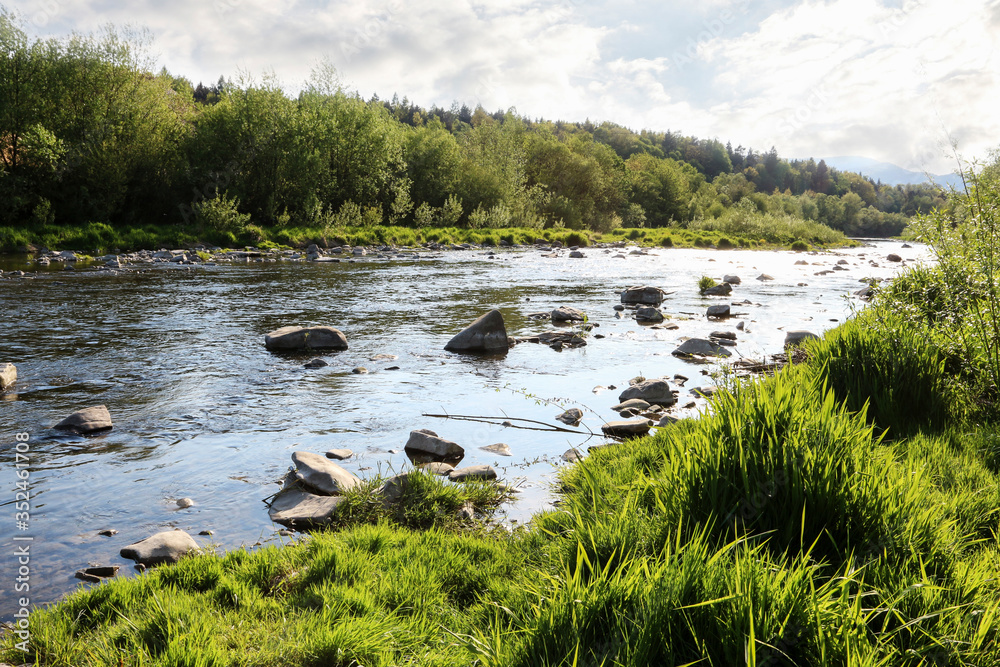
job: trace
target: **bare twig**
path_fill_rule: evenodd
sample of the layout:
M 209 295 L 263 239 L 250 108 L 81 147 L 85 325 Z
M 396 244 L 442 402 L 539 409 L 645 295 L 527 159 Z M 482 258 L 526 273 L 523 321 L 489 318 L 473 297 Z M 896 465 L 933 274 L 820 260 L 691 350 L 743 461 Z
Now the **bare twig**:
M 434 414 L 423 413 L 423 417 L 448 419 L 486 423 L 507 422 L 506 426 L 526 430 L 530 430 L 548 432 L 561 432 L 570 433 L 578 435 L 587 435 L 589 434 L 583 432 L 552 425 L 545 422 L 523 418 L 503 417 L 474 416 L 464 415 Z M 513 421 L 542 425 L 546 428 L 541 428 L 529 426 L 521 426 L 509 423 Z M 594 436 L 593 431 L 588 435 Z

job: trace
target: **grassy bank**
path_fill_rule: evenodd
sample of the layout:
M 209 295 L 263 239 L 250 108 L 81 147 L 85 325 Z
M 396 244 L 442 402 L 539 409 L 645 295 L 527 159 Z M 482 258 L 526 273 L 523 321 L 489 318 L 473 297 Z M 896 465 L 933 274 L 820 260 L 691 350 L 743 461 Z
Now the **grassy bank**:
M 201 229 L 176 225 L 150 225 L 122 228 L 100 223 L 76 226 L 0 227 L 0 253 L 13 253 L 31 245 L 61 250 L 67 249 L 96 254 L 165 248 L 181 248 L 202 245 L 228 247 L 261 246 L 265 247 L 282 246 L 301 248 L 313 243 L 325 246 L 339 245 L 368 246 L 390 245 L 415 246 L 431 243 L 451 244 L 470 243 L 493 246 L 531 244 L 538 240 L 561 243 L 566 246 L 584 246 L 621 241 L 630 241 L 645 246 L 690 248 L 780 248 L 804 250 L 824 247 L 845 246 L 853 244 L 841 234 L 819 225 L 786 225 L 767 229 L 727 230 L 671 228 L 639 229 L 620 229 L 606 234 L 555 228 L 542 230 L 521 228 L 479 229 L 428 227 L 419 228 L 382 226 L 333 229 L 293 227 L 266 229 L 250 225 L 238 232 Z

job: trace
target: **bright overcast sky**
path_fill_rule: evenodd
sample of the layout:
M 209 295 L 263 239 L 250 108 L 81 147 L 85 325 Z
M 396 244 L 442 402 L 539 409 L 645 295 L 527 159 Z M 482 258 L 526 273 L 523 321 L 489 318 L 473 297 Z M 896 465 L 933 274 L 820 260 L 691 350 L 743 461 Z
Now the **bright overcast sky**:
M 964 158 L 983 157 L 1000 143 L 1000 0 L 649 0 L 438 0 L 434 3 L 415 0 L 129 0 L 0 0 L 26 17 L 31 30 L 42 36 L 91 31 L 106 23 L 146 26 L 154 34 L 154 52 L 170 72 L 208 83 L 246 71 L 256 74 L 272 69 L 290 92 L 298 89 L 318 60 L 328 57 L 339 70 L 343 84 L 365 96 L 406 97 L 423 106 L 450 106 L 454 100 L 491 109 L 515 107 L 520 114 L 535 118 L 612 121 L 637 129 L 671 130 L 765 150 L 774 144 L 785 157 L 860 155 L 942 174 L 954 170 L 948 143 L 956 140 Z

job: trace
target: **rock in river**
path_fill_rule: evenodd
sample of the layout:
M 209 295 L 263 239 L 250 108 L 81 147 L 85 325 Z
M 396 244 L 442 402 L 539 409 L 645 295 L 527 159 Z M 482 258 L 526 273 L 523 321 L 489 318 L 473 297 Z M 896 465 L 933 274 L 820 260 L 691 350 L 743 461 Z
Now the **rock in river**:
M 509 348 L 508 338 L 502 314 L 497 310 L 492 310 L 477 319 L 465 329 L 452 338 L 445 347 L 446 350 L 455 352 L 484 353 L 506 352 Z
M 671 353 L 675 356 L 685 358 L 695 356 L 711 356 L 728 357 L 733 354 L 724 347 L 711 341 L 703 339 L 689 339 Z
M 731 306 L 727 304 L 725 305 L 717 305 L 709 307 L 706 312 L 706 317 L 711 318 L 726 318 L 731 316 Z
M 11 386 L 16 382 L 17 376 L 17 369 L 13 364 L 7 363 L 0 366 L 0 391 L 4 390 Z
M 583 416 L 583 412 L 577 408 L 572 408 L 565 411 L 556 417 L 557 420 L 569 426 L 578 426 Z
M 659 323 L 664 321 L 664 316 L 657 308 L 649 306 L 640 306 L 636 311 L 636 319 L 638 322 Z
M 111 429 L 113 425 L 109 412 L 105 405 L 99 405 L 76 412 L 57 424 L 54 428 L 84 434 L 92 433 Z
M 497 443 L 479 448 L 485 451 L 504 456 L 512 456 L 509 445 L 502 443 Z
M 327 458 L 311 452 L 298 451 L 293 453 L 292 459 L 297 469 L 296 476 L 304 485 L 328 495 L 337 495 L 355 487 L 360 481 L 357 477 Z
M 634 304 L 659 305 L 663 300 L 665 294 L 663 290 L 655 287 L 642 286 L 628 288 L 621 293 L 621 303 L 626 304 Z
M 609 436 L 623 438 L 642 436 L 647 434 L 654 423 L 646 418 L 641 420 L 621 421 L 608 422 L 601 427 L 604 434 Z
M 723 279 L 724 283 L 727 283 L 731 285 L 737 285 L 741 284 L 741 278 L 736 275 L 726 275 Z
M 143 565 L 151 565 L 176 562 L 182 557 L 190 552 L 199 550 L 198 545 L 188 533 L 179 530 L 161 532 L 121 549 L 120 554 L 123 558 L 131 559 Z
M 294 326 L 287 326 L 271 332 L 265 336 L 266 349 L 284 351 L 292 350 L 327 349 L 344 350 L 348 349 L 348 343 L 344 334 L 336 328 L 323 326 L 306 328 Z
M 442 459 L 451 459 L 464 457 L 464 449 L 456 443 L 441 438 L 434 432 L 426 429 L 412 430 L 404 449 L 429 454 Z
M 708 296 L 729 296 L 732 292 L 732 288 L 731 284 L 727 282 L 724 282 L 704 290 L 703 295 Z
M 313 494 L 297 489 L 291 489 L 280 493 L 272 502 L 268 511 L 271 521 L 289 527 L 304 527 L 325 525 L 330 523 L 338 508 L 346 499 L 342 496 L 322 496 Z
M 819 336 L 811 332 L 805 331 L 787 331 L 784 343 L 784 347 L 792 346 L 793 347 L 799 346 L 804 340 L 819 339 Z
M 676 399 L 667 380 L 663 379 L 656 379 L 639 382 L 622 392 L 619 397 L 619 401 L 624 405 L 632 399 L 638 399 L 652 405 L 658 405 L 669 406 L 675 403 Z M 637 404 L 628 404 L 630 407 Z
M 455 482 L 460 482 L 476 480 L 495 480 L 497 477 L 497 473 L 491 466 L 485 465 L 476 465 L 452 470 L 448 475 L 449 480 Z
M 333 460 L 344 460 L 349 458 L 353 456 L 353 451 L 349 449 L 332 449 L 326 452 L 326 457 Z
M 550 312 L 551 314 L 551 318 L 553 322 L 563 322 L 584 321 L 586 318 L 585 314 L 581 311 L 570 307 L 562 306 Z

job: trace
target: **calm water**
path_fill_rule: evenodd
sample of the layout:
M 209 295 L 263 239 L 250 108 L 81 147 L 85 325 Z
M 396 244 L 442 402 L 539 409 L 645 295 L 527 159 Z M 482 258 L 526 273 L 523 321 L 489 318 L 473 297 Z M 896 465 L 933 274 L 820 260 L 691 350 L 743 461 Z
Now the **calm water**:
M 73 572 L 90 564 L 120 564 L 130 574 L 131 562 L 118 557 L 119 548 L 167 528 L 215 532 L 197 541 L 230 549 L 279 539 L 261 500 L 275 492 L 293 451 L 351 448 L 357 455 L 342 465 L 363 477 L 408 468 L 403 446 L 411 429 L 428 428 L 466 447 L 464 464 L 489 463 L 523 491 L 504 519 L 522 521 L 547 505 L 560 454 L 570 447 L 597 444 L 601 439 L 423 417 L 422 413 L 519 417 L 550 422 L 563 410 L 542 398 L 585 409 L 585 424 L 598 433 L 630 377 L 689 376 L 680 404 L 693 400 L 689 389 L 712 384 L 701 367 L 670 355 L 678 342 L 746 321 L 747 333 L 739 332 L 738 354 L 749 357 L 781 351 L 785 329 L 827 330 L 862 304 L 849 296 L 863 277 L 888 277 L 901 266 L 884 261 L 890 251 L 916 261 L 924 251 L 881 241 L 876 246 L 825 254 L 698 250 L 652 250 L 650 256 L 614 257 L 619 251 L 586 250 L 586 259 L 543 258 L 537 249 L 499 252 L 494 260 L 481 251 L 453 252 L 422 259 L 365 259 L 337 264 L 257 263 L 196 267 L 161 267 L 136 273 L 50 271 L 32 279 L 0 279 L 0 361 L 18 365 L 18 384 L 2 398 L 0 539 L 0 617 L 13 611 L 14 432 L 31 432 L 33 513 L 32 534 L 32 602 L 48 602 L 77 587 Z M 513 337 L 552 329 L 526 316 L 561 305 L 581 308 L 603 336 L 583 348 L 558 352 L 541 345 L 519 344 L 505 358 L 479 359 L 444 352 L 447 339 L 492 306 L 501 309 Z M 302 368 L 307 357 L 271 354 L 263 348 L 263 334 L 285 325 L 334 325 L 346 333 L 350 351 L 322 355 L 331 365 L 315 371 Z M 657 330 L 614 317 L 620 289 L 643 283 L 673 291 L 661 308 L 680 329 Z M 115 430 L 95 438 L 58 436 L 50 427 L 77 409 L 105 403 L 115 422 Z M 731 272 L 744 279 L 729 300 L 699 298 L 695 281 L 706 273 L 719 279 Z M 707 305 L 745 300 L 755 303 L 732 307 L 740 316 L 714 324 L 703 317 Z M 510 445 L 513 457 L 499 457 L 478 448 L 502 441 Z M 0 269 L 31 269 L 23 259 L 5 258 Z M 845 258 L 849 270 L 815 276 Z M 188 496 L 197 504 L 180 511 L 173 501 Z M 120 531 L 113 538 L 96 535 L 106 527 Z M 775 277 L 773 283 L 754 280 L 762 271 Z M 378 354 L 398 355 L 398 359 L 371 361 Z M 369 368 L 369 375 L 352 374 L 357 366 Z

